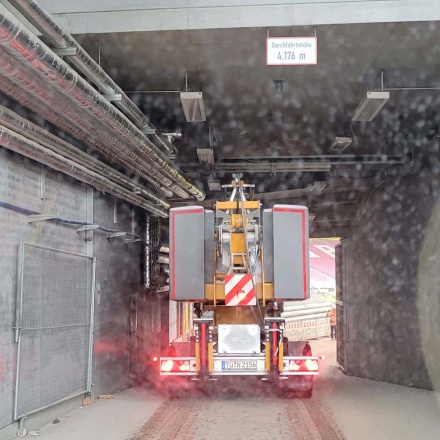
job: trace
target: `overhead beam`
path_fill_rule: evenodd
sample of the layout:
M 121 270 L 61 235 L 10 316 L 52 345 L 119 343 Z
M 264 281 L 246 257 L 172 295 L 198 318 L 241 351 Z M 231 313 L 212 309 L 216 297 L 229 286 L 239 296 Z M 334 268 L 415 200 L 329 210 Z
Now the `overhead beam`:
M 259 0 L 199 0 L 191 2 L 184 0 L 163 0 L 159 3 L 148 0 L 82 0 L 40 0 L 41 4 L 49 10 L 62 27 L 74 34 L 152 31 L 227 28 L 243 28 L 340 24 L 429 21 L 440 20 L 440 10 L 437 0 L 310 0 L 265 0 L 263 5 Z

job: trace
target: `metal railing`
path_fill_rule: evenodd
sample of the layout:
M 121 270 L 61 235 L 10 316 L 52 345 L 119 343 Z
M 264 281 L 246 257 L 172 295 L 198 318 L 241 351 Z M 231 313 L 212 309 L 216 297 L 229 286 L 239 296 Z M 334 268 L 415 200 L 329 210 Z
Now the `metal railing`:
M 285 330 L 284 334 L 290 339 L 288 340 L 296 341 L 312 339 L 316 339 L 321 337 L 330 336 L 330 326 L 328 318 L 322 318 L 318 319 L 301 321 L 297 321 L 286 319 L 285 326 Z

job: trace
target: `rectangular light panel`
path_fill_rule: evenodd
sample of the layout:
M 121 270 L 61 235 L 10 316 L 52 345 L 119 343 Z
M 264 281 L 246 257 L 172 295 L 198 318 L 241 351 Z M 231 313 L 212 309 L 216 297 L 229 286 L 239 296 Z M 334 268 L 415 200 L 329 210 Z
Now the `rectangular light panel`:
M 213 150 L 208 148 L 209 149 L 197 149 L 197 155 L 200 163 L 214 165 L 214 154 Z
M 328 151 L 334 153 L 332 154 L 337 154 L 341 153 L 352 144 L 352 138 L 346 137 L 335 137 L 335 138 L 331 145 Z
M 187 122 L 199 122 L 206 121 L 206 115 L 204 105 L 202 92 L 181 92 L 180 97 L 182 105 Z
M 390 93 L 386 91 L 376 91 L 372 92 L 367 92 L 366 98 L 362 101 L 355 111 L 352 120 L 355 121 L 372 121 L 379 112 L 390 98 Z

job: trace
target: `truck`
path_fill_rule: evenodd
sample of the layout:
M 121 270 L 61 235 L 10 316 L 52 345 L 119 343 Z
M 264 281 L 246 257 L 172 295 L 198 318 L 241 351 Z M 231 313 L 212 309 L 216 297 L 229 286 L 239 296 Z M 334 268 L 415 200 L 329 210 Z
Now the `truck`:
M 260 379 L 287 396 L 312 397 L 313 377 L 319 374 L 319 356 L 313 356 L 309 341 L 291 341 L 285 334 L 285 323 L 281 315 L 284 302 L 309 299 L 309 254 L 308 250 L 309 228 L 308 207 L 292 205 L 275 205 L 270 209 L 263 209 L 259 200 L 254 200 L 255 185 L 244 183 L 240 175 L 235 175 L 231 184 L 222 186 L 223 200 L 216 202 L 213 210 L 198 206 L 177 207 L 170 210 L 169 232 L 170 246 L 170 300 L 192 302 L 194 307 L 193 324 L 193 336 L 186 342 L 171 341 L 170 349 L 159 358 L 160 381 L 170 389 L 191 387 L 195 383 L 202 388 L 212 381 L 248 377 Z

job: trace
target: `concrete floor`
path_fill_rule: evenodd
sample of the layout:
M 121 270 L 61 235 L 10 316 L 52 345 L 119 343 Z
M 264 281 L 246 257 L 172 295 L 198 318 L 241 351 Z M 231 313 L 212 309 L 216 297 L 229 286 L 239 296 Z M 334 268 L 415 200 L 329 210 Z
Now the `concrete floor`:
M 326 354 L 327 360 L 322 362 L 322 375 L 316 380 L 313 399 L 309 400 L 279 398 L 264 387 L 251 387 L 238 394 L 223 390 L 214 396 L 206 397 L 200 396 L 174 400 L 166 399 L 153 391 L 140 388 L 132 389 L 114 396 L 111 400 L 100 400 L 91 405 L 77 410 L 62 418 L 60 423 L 47 426 L 39 430 L 40 438 L 46 440 L 160 440 L 203 440 L 233 440 L 245 439 L 262 440 L 276 439 L 359 440 L 389 440 L 438 439 L 440 430 L 440 394 L 362 379 L 344 376 L 337 368 L 335 362 L 335 342 L 328 339 L 312 341 L 314 354 Z

